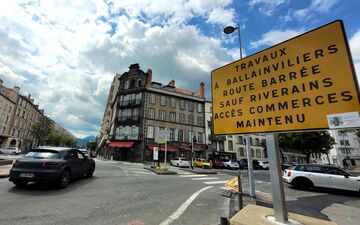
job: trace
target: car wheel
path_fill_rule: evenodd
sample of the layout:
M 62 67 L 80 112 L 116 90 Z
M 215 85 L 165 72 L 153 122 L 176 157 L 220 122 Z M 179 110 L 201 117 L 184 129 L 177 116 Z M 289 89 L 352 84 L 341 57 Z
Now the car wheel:
M 312 181 L 306 178 L 297 178 L 299 179 L 295 179 L 292 183 L 293 187 L 295 187 L 297 189 L 303 190 L 307 190 L 314 186 L 312 182 L 310 182 Z
M 177 167 L 179 167 L 179 163 L 177 163 Z
M 229 165 L 228 164 L 227 169 L 231 169 Z
M 0 154 L 3 154 L 2 150 L 1 152 L 0 150 Z
M 26 186 L 28 182 L 29 181 L 13 181 L 13 182 L 16 186 L 21 188 Z
M 91 178 L 93 175 L 94 171 L 94 167 L 92 166 L 91 166 L 88 171 L 86 175 L 87 178 Z
M 61 175 L 59 181 L 59 186 L 60 188 L 64 188 L 67 187 L 70 181 L 70 176 L 71 178 L 70 171 L 67 169 L 65 169 Z

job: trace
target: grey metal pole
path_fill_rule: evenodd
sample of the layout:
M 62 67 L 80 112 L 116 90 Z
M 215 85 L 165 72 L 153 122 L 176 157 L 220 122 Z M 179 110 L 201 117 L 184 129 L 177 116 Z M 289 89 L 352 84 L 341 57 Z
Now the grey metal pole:
M 239 43 L 240 51 L 240 59 L 242 59 L 242 44 L 241 40 L 240 31 L 241 27 L 240 29 L 240 24 L 237 24 L 238 34 Z
M 194 167 L 193 162 L 193 129 L 191 126 L 191 138 L 190 136 L 191 140 L 191 169 L 193 170 Z
M 268 151 L 269 161 L 269 167 L 271 183 L 273 201 L 275 220 L 282 223 L 288 223 L 288 214 L 287 210 L 286 205 L 284 190 L 282 179 L 282 171 L 281 169 L 280 158 L 278 140 L 278 134 L 266 134 L 266 142 Z
M 251 197 L 255 197 L 255 186 L 254 181 L 253 168 L 252 155 L 251 148 L 250 137 L 247 135 L 245 136 L 246 140 L 247 157 L 248 165 L 248 170 L 249 188 L 249 193 Z

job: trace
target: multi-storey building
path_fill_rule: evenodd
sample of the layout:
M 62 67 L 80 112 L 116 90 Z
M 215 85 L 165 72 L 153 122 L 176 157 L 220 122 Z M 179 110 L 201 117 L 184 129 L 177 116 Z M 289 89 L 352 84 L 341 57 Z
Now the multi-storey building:
M 243 135 L 213 135 L 212 132 L 212 107 L 211 102 L 206 101 L 205 106 L 206 129 L 206 133 L 207 141 L 206 139 L 207 151 L 207 158 L 212 159 L 232 159 L 239 160 L 245 158 L 247 158 L 245 136 Z M 261 134 L 249 134 L 250 138 L 252 158 L 261 161 L 266 161 L 268 157 L 266 149 L 264 149 L 262 143 L 265 143 L 265 136 Z
M 18 147 L 21 151 L 25 153 L 38 144 L 33 136 L 32 137 L 31 130 L 32 126 L 40 120 L 40 118 L 44 117 L 44 110 L 39 108 L 39 105 L 35 104 L 33 98 L 31 98 L 31 95 L 25 96 L 20 93 L 20 87 L 8 88 L 2 85 L 4 81 L 0 80 L 0 147 L 5 148 L 11 146 Z M 63 128 L 59 127 L 54 121 L 55 128 L 69 134 L 69 132 Z
M 112 105 L 110 124 L 109 138 L 106 142 L 107 144 L 102 153 L 110 155 L 114 159 L 120 160 L 143 161 L 152 161 L 153 147 L 160 147 L 160 160 L 164 160 L 164 144 L 158 144 L 156 141 L 160 134 L 167 133 L 167 154 L 168 160 L 180 154 L 190 159 L 192 151 L 195 157 L 204 157 L 205 145 L 205 131 L 204 106 L 205 102 L 204 93 L 204 83 L 200 84 L 199 92 L 195 92 L 177 88 L 173 79 L 166 85 L 152 81 L 152 71 L 149 69 L 146 73 L 140 69 L 139 64 L 134 64 L 129 67 L 129 71 L 122 74 L 119 78 L 120 83 L 117 92 L 116 98 Z

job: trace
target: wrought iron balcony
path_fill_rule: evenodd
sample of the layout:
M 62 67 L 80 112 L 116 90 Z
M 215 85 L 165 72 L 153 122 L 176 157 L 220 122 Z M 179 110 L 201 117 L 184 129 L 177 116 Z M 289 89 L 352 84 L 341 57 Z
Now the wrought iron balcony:
M 142 101 L 141 99 L 133 99 L 135 100 L 123 101 L 119 101 L 118 104 L 119 107 L 123 107 L 136 106 L 141 105 Z
M 226 140 L 226 136 L 222 135 L 209 135 L 209 140 L 212 141 L 225 141 Z
M 142 117 L 136 116 L 117 116 L 116 119 L 116 121 L 122 123 L 122 122 L 125 123 L 139 122 L 141 118 Z

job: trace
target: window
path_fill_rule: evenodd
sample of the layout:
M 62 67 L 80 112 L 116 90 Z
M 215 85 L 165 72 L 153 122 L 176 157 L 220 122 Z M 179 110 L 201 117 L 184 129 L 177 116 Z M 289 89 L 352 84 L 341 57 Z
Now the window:
M 228 149 L 229 151 L 233 151 L 233 142 L 229 140 L 228 143 Z
M 159 110 L 159 120 L 166 120 L 166 111 L 162 110 Z
M 175 98 L 171 98 L 170 100 L 171 104 L 171 107 L 174 108 L 176 107 L 176 99 Z
M 184 130 L 179 130 L 178 134 L 178 138 L 179 142 L 184 142 Z
M 166 106 L 166 97 L 164 96 L 160 96 L 160 105 L 162 106 Z
M 203 105 L 201 103 L 197 103 L 197 111 L 198 113 L 202 113 L 203 111 Z
M 172 112 L 170 112 L 170 122 L 176 122 L 176 113 Z
M 241 147 L 239 149 L 239 155 L 241 156 L 245 156 L 244 149 L 245 148 Z
M 217 150 L 217 142 L 212 142 L 212 148 L 213 150 Z
M 150 93 L 149 96 L 149 101 L 151 104 L 155 104 L 155 99 L 156 101 L 155 94 L 154 93 Z
M 186 123 L 185 114 L 180 113 L 179 116 L 179 123 L 185 124 Z
M 148 111 L 148 118 L 153 119 L 155 119 L 155 109 L 151 108 L 149 108 Z
M 129 89 L 129 81 L 127 81 L 129 80 L 125 81 L 124 85 L 124 89 Z
M 253 158 L 254 156 L 254 151 L 251 147 L 251 154 Z
M 193 112 L 194 110 L 194 102 L 190 101 L 189 101 L 188 105 L 189 109 L 189 111 Z
M 263 151 L 263 156 L 264 158 L 268 158 L 267 150 L 265 148 Z
M 345 140 L 345 145 L 349 146 L 350 145 L 349 140 Z
M 180 100 L 180 104 L 179 102 L 180 105 L 179 106 L 181 110 L 185 110 L 185 100 Z
M 219 149 L 220 151 L 224 151 L 224 142 L 219 142 Z
M 260 144 L 260 139 L 259 138 L 255 138 L 255 145 L 259 146 Z
M 188 142 L 192 142 L 193 138 L 193 132 L 189 131 L 188 134 Z
M 242 136 L 238 136 L 238 138 L 237 139 L 239 144 L 243 144 L 243 137 Z
M 261 153 L 260 149 L 256 149 L 256 156 L 257 158 L 261 158 Z
M 202 144 L 204 143 L 204 134 L 202 132 L 198 132 L 197 143 Z
M 340 145 L 344 145 L 344 141 L 342 140 L 340 140 Z
M 170 140 L 168 141 L 174 141 L 175 139 L 175 129 L 170 129 Z
M 204 126 L 204 122 L 203 117 L 197 117 L 197 125 L 200 126 Z
M 188 115 L 188 122 L 190 125 L 194 125 L 194 119 L 193 115 Z
M 149 138 L 153 139 L 154 137 L 154 127 L 152 126 L 147 126 L 147 138 Z

